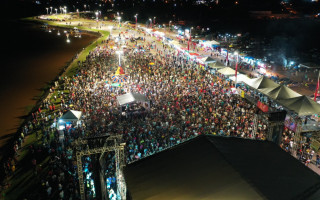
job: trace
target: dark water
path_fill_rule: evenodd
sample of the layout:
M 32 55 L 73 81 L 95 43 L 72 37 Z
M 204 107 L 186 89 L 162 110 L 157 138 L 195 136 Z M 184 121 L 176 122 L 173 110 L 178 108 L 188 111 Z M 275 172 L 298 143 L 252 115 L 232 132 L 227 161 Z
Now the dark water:
M 48 82 L 55 78 L 61 70 L 74 55 L 98 37 L 90 34 L 82 34 L 81 38 L 70 37 L 71 43 L 66 42 L 66 36 L 60 28 L 61 35 L 57 36 L 57 30 L 54 30 L 50 33 L 46 30 L 42 28 L 37 24 L 14 21 L 7 21 L 2 23 L 1 33 L 6 35 L 2 39 L 2 51 L 0 69 L 1 67 L 0 90 L 0 146 L 11 134 L 15 132 L 21 121 L 21 116 L 26 114 L 26 107 L 34 105 L 36 101 L 34 97 L 40 93 L 41 89 Z

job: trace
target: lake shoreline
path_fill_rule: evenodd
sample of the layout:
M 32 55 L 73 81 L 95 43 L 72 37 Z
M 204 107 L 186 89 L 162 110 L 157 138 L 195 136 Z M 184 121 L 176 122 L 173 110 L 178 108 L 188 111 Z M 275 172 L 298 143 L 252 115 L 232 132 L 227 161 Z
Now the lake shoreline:
M 26 105 L 23 112 L 22 116 L 18 117 L 21 119 L 17 129 L 11 133 L 6 134 L 1 136 L 0 149 L 1 151 L 0 156 L 0 160 L 2 160 L 9 155 L 6 153 L 12 149 L 10 148 L 20 135 L 22 129 L 32 118 L 32 113 L 36 112 L 42 103 L 46 99 L 51 97 L 49 92 L 50 88 L 54 86 L 55 81 L 59 80 L 59 77 L 65 76 L 68 71 L 70 71 L 75 64 L 78 60 L 78 56 L 85 51 L 85 49 L 97 42 L 97 41 L 104 35 L 98 32 L 79 29 L 86 34 L 91 34 L 97 38 L 87 45 L 81 50 L 76 53 L 65 65 L 59 67 L 59 71 L 57 75 L 52 79 L 47 81 L 47 82 L 41 89 L 38 94 L 35 95 L 31 98 L 37 101 L 32 105 Z M 21 22 L 28 22 L 40 25 L 46 22 L 45 21 L 33 20 L 27 19 L 20 19 L 16 21 Z M 67 29 L 71 30 L 73 28 L 70 28 L 57 25 L 50 25 L 50 27 L 60 28 Z

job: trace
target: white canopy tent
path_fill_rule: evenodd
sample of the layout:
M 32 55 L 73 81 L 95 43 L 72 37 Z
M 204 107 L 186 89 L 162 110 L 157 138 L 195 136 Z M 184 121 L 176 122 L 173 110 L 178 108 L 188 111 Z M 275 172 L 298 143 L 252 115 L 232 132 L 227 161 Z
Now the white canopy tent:
M 210 40 L 212 41 L 208 41 L 207 43 L 213 45 L 220 45 L 220 43 L 214 40 Z
M 201 39 L 199 44 L 201 45 L 208 46 L 212 47 L 210 46 L 214 45 L 220 45 L 220 43 L 214 40 L 208 41 L 201 41 Z
M 245 82 L 243 83 L 245 83 L 249 81 L 251 79 L 249 77 L 245 75 L 240 73 L 240 74 L 237 75 L 237 83 Z M 231 79 L 233 81 L 235 81 L 236 77 L 235 76 L 232 76 L 228 78 Z
M 67 123 L 68 122 L 74 122 L 78 125 L 81 124 L 81 120 L 80 119 L 82 115 L 82 112 L 80 111 L 73 110 L 69 110 L 62 116 L 59 119 L 55 126 L 56 126 L 59 131 L 59 139 L 61 142 L 64 137 L 64 132 L 61 130 L 64 130 Z
M 178 41 L 172 40 L 168 42 L 170 43 L 170 44 L 175 46 L 176 48 L 180 48 L 180 43 Z
M 206 64 L 211 68 L 218 69 L 224 68 L 225 66 L 224 65 L 217 62 L 214 62 Z
M 294 111 L 296 113 L 300 116 L 304 116 L 316 114 L 320 114 L 320 105 L 309 98 L 307 96 L 303 95 L 304 96 L 300 96 L 288 99 L 282 100 L 280 100 L 280 103 L 290 110 Z
M 205 58 L 200 59 L 201 62 L 206 64 L 211 63 L 217 62 L 211 57 L 209 56 L 207 57 L 203 57 Z
M 269 88 L 259 89 L 259 91 L 260 91 L 269 97 L 271 97 L 273 99 L 279 100 L 283 100 L 292 98 L 302 96 L 302 95 L 283 85 L 279 85 L 278 87 L 274 88 Z
M 260 76 L 260 77 L 253 79 L 251 79 L 246 82 L 245 83 L 255 89 L 259 89 L 258 90 L 266 88 L 271 90 L 272 89 L 273 89 L 279 86 L 280 85 L 276 83 L 270 79 L 264 76 Z
M 226 68 L 223 68 L 217 71 L 220 73 L 226 76 L 230 76 L 235 75 L 235 70 L 229 67 L 224 67 Z
M 68 121 L 76 121 L 80 120 L 81 116 L 82 116 L 82 112 L 81 111 L 71 110 L 67 112 L 63 115 L 63 116 L 59 118 L 59 120 Z

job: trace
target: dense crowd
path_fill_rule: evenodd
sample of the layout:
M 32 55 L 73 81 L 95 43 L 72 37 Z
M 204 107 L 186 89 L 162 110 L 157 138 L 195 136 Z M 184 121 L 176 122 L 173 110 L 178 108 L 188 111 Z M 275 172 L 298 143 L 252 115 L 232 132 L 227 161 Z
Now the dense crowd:
M 108 133 L 112 135 L 119 134 L 123 136 L 122 140 L 126 143 L 125 152 L 127 163 L 133 162 L 147 156 L 180 143 L 195 136 L 203 134 L 209 134 L 266 140 L 267 125 L 261 120 L 254 124 L 254 118 L 257 111 L 257 107 L 244 99 L 232 93 L 230 82 L 218 76 L 213 75 L 197 64 L 164 44 L 143 42 L 142 47 L 147 48 L 151 47 L 156 50 L 156 54 L 151 54 L 131 48 L 124 50 L 124 58 L 122 62 L 122 67 L 129 78 L 121 87 L 113 86 L 111 76 L 118 69 L 118 61 L 116 51 L 109 46 L 116 46 L 114 40 L 108 39 L 88 55 L 86 61 L 79 63 L 80 71 L 72 77 L 60 77 L 57 87 L 51 89 L 51 98 L 44 101 L 37 112 L 32 114 L 33 118 L 24 128 L 18 141 L 14 146 L 15 156 L 9 160 L 5 167 L 9 175 L 13 172 L 12 168 L 15 164 L 14 158 L 18 155 L 18 151 L 26 135 L 35 132 L 42 145 L 30 146 L 31 155 L 30 164 L 34 170 L 34 174 L 43 174 L 38 181 L 41 186 L 40 192 L 26 195 L 26 199 L 79 199 L 79 187 L 73 141 L 81 137 L 96 137 Z M 114 154 L 108 153 L 105 157 L 107 165 L 105 173 L 105 178 L 110 199 L 116 199 L 117 186 L 115 180 L 115 161 Z M 69 124 L 63 131 L 64 138 L 52 123 L 58 123 L 58 119 L 66 110 L 82 110 L 81 124 Z M 122 107 L 118 105 L 116 96 L 130 92 L 144 94 L 150 102 L 150 107 L 143 103 Z M 93 180 L 94 165 L 91 156 L 83 156 L 83 165 L 87 199 L 94 199 L 94 193 L 90 179 Z M 49 164 L 47 172 L 42 172 L 42 166 L 37 162 L 43 160 L 46 155 L 49 155 Z M 129 47 L 134 44 L 126 42 Z M 137 110 L 134 114 L 129 110 Z

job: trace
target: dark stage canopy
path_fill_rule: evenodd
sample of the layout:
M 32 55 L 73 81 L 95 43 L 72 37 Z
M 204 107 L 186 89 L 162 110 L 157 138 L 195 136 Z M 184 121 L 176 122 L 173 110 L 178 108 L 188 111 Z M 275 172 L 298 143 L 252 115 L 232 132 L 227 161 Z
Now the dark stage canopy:
M 128 199 L 139 200 L 147 199 L 152 200 L 162 200 L 166 199 L 175 200 L 206 200 L 219 199 L 217 200 L 262 199 L 282 200 L 291 199 L 320 199 L 320 177 L 315 173 L 284 151 L 274 143 L 266 141 L 260 141 L 237 138 L 229 138 L 213 136 L 200 136 L 176 146 L 133 163 L 126 166 L 124 171 L 130 198 Z

